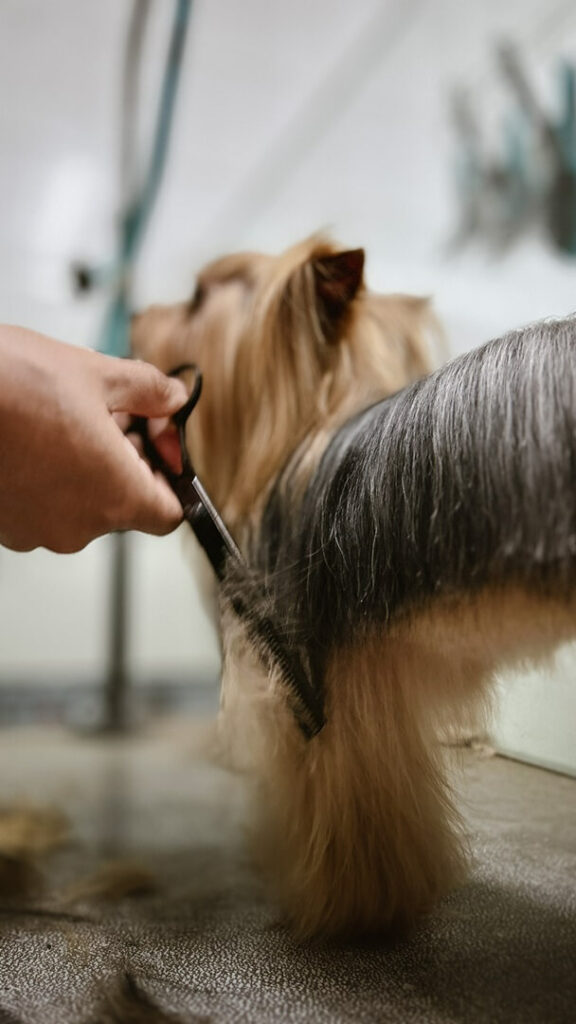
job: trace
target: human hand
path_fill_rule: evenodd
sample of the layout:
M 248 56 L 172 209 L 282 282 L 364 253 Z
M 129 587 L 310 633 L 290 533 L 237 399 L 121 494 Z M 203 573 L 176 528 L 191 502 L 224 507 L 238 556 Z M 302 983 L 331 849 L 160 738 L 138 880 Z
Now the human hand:
M 185 403 L 187 396 L 183 383 L 167 377 L 148 364 L 114 358 L 65 344 L 23 328 L 0 326 L 0 544 L 21 552 L 41 546 L 60 553 L 78 551 L 95 538 L 110 531 L 132 529 L 160 535 L 172 531 L 183 518 L 180 503 L 162 476 L 153 472 L 115 421 L 120 413 L 156 418 L 168 417 Z

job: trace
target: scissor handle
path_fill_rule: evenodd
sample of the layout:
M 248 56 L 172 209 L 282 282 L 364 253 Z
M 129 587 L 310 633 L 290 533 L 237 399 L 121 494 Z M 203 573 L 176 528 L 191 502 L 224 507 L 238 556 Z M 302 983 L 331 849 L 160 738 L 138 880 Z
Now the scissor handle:
M 138 434 L 142 441 L 144 453 L 153 468 L 162 472 L 174 490 L 175 484 L 185 474 L 188 478 L 196 475 L 186 444 L 185 430 L 187 422 L 201 395 L 203 382 L 202 373 L 194 363 L 187 363 L 179 365 L 169 372 L 168 377 L 178 377 L 185 371 L 193 370 L 196 374 L 191 394 L 183 406 L 173 415 L 172 419 L 178 431 L 182 469 L 180 474 L 175 472 L 158 451 L 149 436 L 147 419 L 143 417 L 133 417 L 129 428 L 130 432 Z

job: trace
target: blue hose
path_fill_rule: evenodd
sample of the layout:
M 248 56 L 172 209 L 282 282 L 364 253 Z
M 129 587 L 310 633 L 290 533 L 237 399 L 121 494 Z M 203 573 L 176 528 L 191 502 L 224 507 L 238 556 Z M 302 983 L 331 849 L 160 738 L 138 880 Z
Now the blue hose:
M 121 223 L 118 256 L 114 269 L 115 289 L 103 324 L 99 349 L 109 355 L 126 356 L 129 350 L 129 324 L 131 311 L 129 305 L 129 280 L 132 268 L 153 210 L 164 171 L 172 126 L 175 103 L 181 74 L 184 46 L 193 0 L 176 0 L 176 7 L 162 84 L 160 100 L 155 124 L 151 154 L 147 171 L 140 193 L 124 210 Z

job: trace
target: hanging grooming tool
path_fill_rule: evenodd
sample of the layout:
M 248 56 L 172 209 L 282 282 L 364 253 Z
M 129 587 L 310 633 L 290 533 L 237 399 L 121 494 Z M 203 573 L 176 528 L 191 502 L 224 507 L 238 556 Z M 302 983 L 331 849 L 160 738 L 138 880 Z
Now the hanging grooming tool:
M 181 503 L 185 519 L 192 529 L 205 552 L 219 581 L 223 583 L 228 568 L 233 564 L 237 572 L 247 569 L 243 556 L 195 472 L 186 444 L 186 424 L 200 397 L 202 389 L 202 376 L 195 364 L 183 364 L 172 371 L 170 376 L 180 376 L 184 371 L 194 370 L 195 377 L 191 393 L 186 403 L 172 418 L 178 432 L 181 460 L 181 472 L 176 474 L 158 451 L 149 436 L 147 419 L 139 417 L 134 419 L 129 429 L 141 437 L 145 456 L 153 467 L 163 473 Z M 232 597 L 231 602 L 234 611 L 247 625 L 251 638 L 279 668 L 292 698 L 291 704 L 299 727 L 308 740 L 317 735 L 325 724 L 323 701 L 312 685 L 298 652 L 271 618 L 258 612 L 257 600 L 249 605 L 239 597 Z M 263 583 L 260 596 L 265 596 Z

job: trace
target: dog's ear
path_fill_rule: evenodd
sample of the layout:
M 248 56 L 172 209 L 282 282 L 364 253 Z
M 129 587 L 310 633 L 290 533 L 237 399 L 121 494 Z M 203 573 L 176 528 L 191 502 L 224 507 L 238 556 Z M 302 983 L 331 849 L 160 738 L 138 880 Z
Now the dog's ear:
M 283 287 L 281 295 L 281 325 L 287 339 L 293 340 L 303 328 L 315 339 L 320 351 L 325 349 L 326 344 L 335 344 L 342 335 L 348 311 L 363 282 L 364 250 L 359 249 L 336 252 L 330 250 L 327 245 L 318 245 L 292 272 Z
M 344 316 L 362 284 L 365 254 L 363 249 L 355 249 L 313 257 L 312 263 L 319 316 L 323 333 L 327 342 L 334 342 L 338 337 Z

